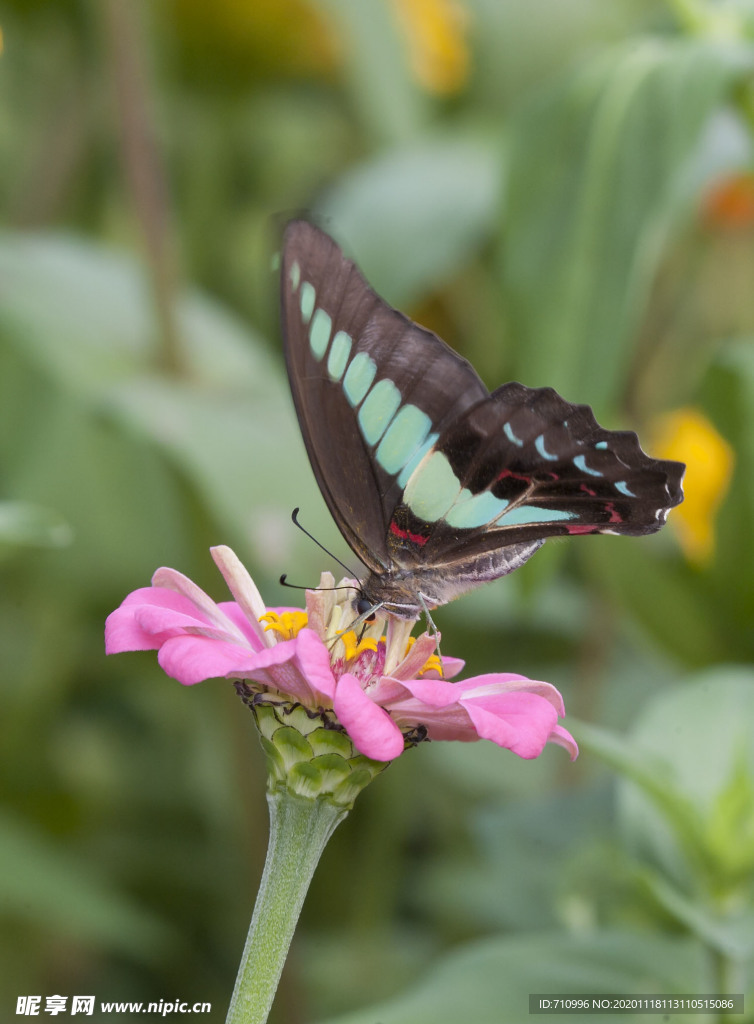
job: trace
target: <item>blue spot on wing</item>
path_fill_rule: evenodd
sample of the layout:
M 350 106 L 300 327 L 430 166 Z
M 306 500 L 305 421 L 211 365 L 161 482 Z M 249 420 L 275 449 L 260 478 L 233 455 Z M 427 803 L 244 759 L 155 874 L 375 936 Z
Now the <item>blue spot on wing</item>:
M 579 455 L 573 459 L 574 465 L 581 471 L 595 477 L 602 477 L 602 472 L 591 468 L 586 463 L 586 457 L 583 455 Z
M 556 454 L 552 454 L 545 448 L 544 435 L 540 434 L 535 441 L 535 447 L 542 458 L 551 461 L 557 460 L 558 456 Z
M 537 506 L 523 505 L 515 508 L 503 515 L 500 521 L 502 526 L 517 525 L 526 525 L 575 519 L 579 517 L 574 513 L 562 510 L 554 510 Z
M 504 425 L 503 430 L 507 438 L 514 444 L 519 447 L 522 447 L 524 442 L 514 434 L 509 422 L 506 422 Z

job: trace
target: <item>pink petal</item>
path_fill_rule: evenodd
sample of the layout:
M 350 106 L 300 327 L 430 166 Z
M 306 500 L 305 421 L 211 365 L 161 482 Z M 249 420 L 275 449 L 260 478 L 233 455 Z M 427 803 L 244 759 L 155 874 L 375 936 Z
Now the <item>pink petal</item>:
M 152 577 L 152 590 L 165 590 L 179 594 L 188 601 L 194 608 L 194 612 L 200 618 L 210 623 L 217 624 L 222 617 L 216 604 L 198 585 L 178 571 L 170 568 L 162 567 L 155 571 Z
M 459 658 L 447 656 L 441 656 L 441 659 L 443 667 L 443 678 L 448 679 L 454 678 L 465 666 L 465 661 Z
M 259 620 L 266 613 L 266 608 L 256 585 L 245 567 L 231 549 L 223 544 L 210 549 L 211 554 L 238 606 L 248 622 L 248 626 L 256 635 L 258 641 L 261 646 L 270 647 L 274 645 L 274 637 L 265 632 Z
M 386 711 L 370 699 L 355 676 L 347 672 L 338 680 L 334 701 L 334 710 L 339 720 L 343 724 L 357 749 L 365 756 L 380 761 L 389 761 L 400 755 L 404 749 L 404 740 L 399 728 L 392 720 Z
M 260 640 L 258 631 L 252 627 L 243 612 L 233 600 L 226 602 L 220 602 L 219 607 L 222 611 L 238 630 L 242 636 L 246 639 L 254 650 L 259 650 L 272 644 L 264 643 Z M 271 630 L 267 636 L 274 636 Z M 277 611 L 277 609 L 269 609 L 273 611 Z
M 565 711 L 562 696 L 556 688 L 547 682 L 529 679 L 521 675 L 509 673 L 489 673 L 453 684 L 465 697 L 482 697 L 500 694 L 521 692 L 535 694 L 547 700 L 556 711 L 559 717 L 564 717 Z
M 253 652 L 236 644 L 221 640 L 216 640 L 202 636 L 183 634 L 166 640 L 160 648 L 158 656 L 159 664 L 168 675 L 185 685 L 192 685 L 211 678 L 249 678 L 249 672 L 253 670 L 252 659 L 258 656 Z
M 331 703 L 335 687 L 326 647 L 318 637 L 309 630 L 303 630 L 292 640 L 279 642 L 274 647 L 255 652 L 243 646 L 202 636 L 184 634 L 167 640 L 162 646 L 157 659 L 165 672 L 185 685 L 192 685 L 205 679 L 222 677 L 251 680 L 274 689 L 282 695 L 311 707 Z
M 124 652 L 122 651 L 157 649 L 161 642 L 153 633 L 145 630 L 137 615 L 138 611 L 144 608 L 151 607 L 167 610 L 186 621 L 198 622 L 197 610 L 190 600 L 176 592 L 157 587 L 139 588 L 129 594 L 118 608 L 107 617 L 105 631 L 106 654 Z
M 403 688 L 406 694 L 411 696 L 428 708 L 443 708 L 456 705 L 463 694 L 460 683 L 452 683 L 444 680 L 429 678 L 397 680 Z
M 575 740 L 567 730 L 559 725 L 556 725 L 549 736 L 549 741 L 561 746 L 569 752 L 572 761 L 578 757 L 579 749 Z
M 425 664 L 436 648 L 436 639 L 425 632 L 417 637 L 406 656 L 389 674 L 393 677 L 400 680 L 416 678 Z
M 557 724 L 557 713 L 548 701 L 534 694 L 522 693 L 512 693 L 481 701 L 464 699 L 463 704 L 480 738 L 488 739 L 502 747 L 509 749 L 523 758 L 534 758 L 540 754 Z

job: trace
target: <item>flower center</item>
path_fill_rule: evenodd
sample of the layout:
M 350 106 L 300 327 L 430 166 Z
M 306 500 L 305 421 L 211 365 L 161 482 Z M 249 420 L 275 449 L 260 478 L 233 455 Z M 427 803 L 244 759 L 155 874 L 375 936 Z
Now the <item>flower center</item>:
M 346 661 L 351 661 L 363 652 L 368 651 L 377 652 L 378 643 L 376 639 L 368 636 L 358 640 L 354 630 L 349 630 L 341 635 L 340 639 L 344 646 L 344 655 Z
M 300 630 L 307 625 L 308 619 L 307 612 L 297 610 L 280 613 L 270 611 L 260 617 L 259 621 L 264 624 L 265 631 L 275 631 L 282 640 L 290 640 L 296 637 Z

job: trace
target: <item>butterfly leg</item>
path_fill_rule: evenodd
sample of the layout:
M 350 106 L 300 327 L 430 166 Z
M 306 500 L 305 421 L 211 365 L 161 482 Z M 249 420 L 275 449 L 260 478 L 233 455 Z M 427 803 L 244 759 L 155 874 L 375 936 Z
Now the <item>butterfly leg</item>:
M 419 591 L 418 598 L 420 603 L 428 624 L 429 630 L 434 636 L 436 647 L 436 653 L 439 659 L 441 657 L 440 644 L 440 634 L 433 620 L 423 595 Z

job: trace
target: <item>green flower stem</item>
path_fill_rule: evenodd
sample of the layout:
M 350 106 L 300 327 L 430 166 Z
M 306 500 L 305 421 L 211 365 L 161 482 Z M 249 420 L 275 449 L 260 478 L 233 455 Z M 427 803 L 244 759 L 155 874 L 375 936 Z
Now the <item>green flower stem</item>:
M 347 815 L 348 809 L 325 800 L 302 797 L 285 790 L 267 794 L 270 813 L 270 838 L 264 870 L 227 1018 L 225 1024 L 265 1024 L 271 1008 L 282 970 L 309 885 L 320 857 L 335 828 Z

